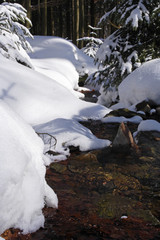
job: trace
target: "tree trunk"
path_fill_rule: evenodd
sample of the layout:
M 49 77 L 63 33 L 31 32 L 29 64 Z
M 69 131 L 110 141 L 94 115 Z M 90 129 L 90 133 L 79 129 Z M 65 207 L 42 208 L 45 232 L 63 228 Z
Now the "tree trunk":
M 54 14 L 53 7 L 51 7 L 51 34 L 53 37 L 54 33 Z
M 85 0 L 85 21 L 84 26 L 85 36 L 88 36 L 89 34 L 89 30 L 88 25 L 90 24 L 89 19 L 89 10 L 88 12 L 89 6 L 89 1 L 91 0 Z
M 95 7 L 94 0 L 90 0 L 90 14 L 91 22 L 91 26 L 93 26 L 94 28 L 95 24 Z
M 75 18 L 74 9 L 75 5 L 74 7 L 74 1 L 76 0 L 72 0 L 72 40 L 74 44 L 76 40 L 75 39 L 75 31 L 74 33 L 75 27 Z
M 38 10 L 37 8 L 38 12 L 38 21 L 37 26 L 38 24 L 37 29 L 37 33 L 41 33 L 41 6 L 40 5 L 41 1 L 39 0 L 38 1 Z
M 58 9 L 59 9 L 59 15 L 58 13 L 59 21 L 59 36 L 62 37 L 63 37 L 63 19 L 62 6 L 60 5 Z
M 79 14 L 80 18 L 79 31 L 79 36 L 80 38 L 84 37 L 84 0 L 79 0 Z M 83 44 L 83 43 L 81 40 L 78 44 L 79 48 L 82 48 Z
M 25 1 L 25 7 L 27 11 L 27 15 L 30 20 L 31 20 L 31 0 L 27 0 L 29 1 Z M 26 25 L 29 29 L 30 26 L 28 22 Z
M 42 17 L 43 21 L 42 22 L 42 34 L 46 36 L 47 34 L 47 0 L 43 0 L 43 7 L 42 12 L 43 10 Z
M 73 15 L 72 11 L 72 7 L 71 0 L 67 0 L 65 5 L 66 11 L 66 37 L 70 39 L 71 39 L 71 21 L 72 23 L 71 18 L 72 13 Z
M 73 43 L 76 44 L 77 44 L 77 40 L 79 37 L 79 0 L 74 0 L 74 32 L 73 36 L 74 34 Z

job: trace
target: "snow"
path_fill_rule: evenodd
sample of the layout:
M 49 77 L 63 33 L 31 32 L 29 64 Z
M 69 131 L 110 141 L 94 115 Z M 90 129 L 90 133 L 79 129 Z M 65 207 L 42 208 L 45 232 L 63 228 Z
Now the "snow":
M 25 50 L 32 51 L 30 44 L 26 41 L 26 37 L 31 37 L 32 39 L 32 36 L 30 32 L 22 23 L 28 22 L 31 23 L 29 19 L 27 17 L 27 13 L 25 9 L 19 4 L 14 4 L 5 2 L 0 5 L 0 18 L 1 24 L 0 45 L 1 45 L 0 52 L 3 56 L 14 61 L 20 62 L 32 68 L 33 68 L 32 63 L 31 65 L 30 59 Z
M 137 131 L 133 133 L 133 135 L 137 143 L 136 135 L 137 137 L 138 132 L 145 131 L 143 132 L 148 131 L 155 131 L 160 132 L 160 123 L 155 120 L 145 120 L 141 121 L 139 125 L 138 124 L 138 128 Z
M 143 131 L 156 131 L 160 132 L 160 123 L 154 120 L 145 120 L 141 122 L 138 127 L 138 132 Z
M 109 87 L 106 92 L 105 88 L 104 90 L 103 84 L 102 84 L 99 91 L 100 92 L 100 96 L 98 98 L 98 102 L 96 102 L 105 106 L 109 107 L 112 103 L 117 101 L 118 93 L 117 89 L 114 87 Z
M 57 59 L 64 60 L 68 61 L 73 64 L 80 76 L 93 73 L 97 69 L 94 64 L 94 60 L 90 57 L 85 54 L 73 44 L 69 41 L 58 37 L 40 36 L 34 36 L 34 40 L 30 39 L 28 39 L 33 49 L 33 53 L 29 54 L 35 66 L 37 66 L 37 61 L 34 59 L 43 59 L 44 63 L 46 61 L 44 60 L 50 61 L 50 63 L 54 66 L 55 62 L 56 63 Z M 40 66 L 43 68 L 43 65 Z M 53 60 L 53 65 L 52 63 Z
M 146 99 L 152 100 L 156 105 L 160 104 L 160 59 L 155 59 L 145 63 L 125 78 L 119 86 L 118 88 L 120 99 L 120 103 L 124 105 L 125 107 L 129 107 L 131 105 L 136 104 Z
M 74 45 L 67 41 L 59 38 L 42 37 L 42 42 L 38 36 L 37 41 L 38 50 L 34 53 L 37 59 L 32 59 L 32 63 L 37 65 L 34 70 L 0 56 L 1 63 L 0 68 L 0 112 L 1 110 L 0 125 L 1 130 L 0 143 L 1 164 L 0 175 L 0 233 L 9 228 L 18 228 L 27 233 L 35 231 L 44 225 L 44 217 L 42 213 L 42 209 L 45 204 L 50 207 L 57 207 L 58 203 L 57 197 L 53 190 L 48 186 L 45 180 L 45 166 L 55 159 L 49 159 L 45 154 L 50 147 L 48 136 L 52 134 L 57 140 L 56 146 L 54 137 L 53 139 L 52 150 L 57 150 L 59 154 L 55 160 L 64 160 L 69 153 L 69 146 L 79 147 L 81 151 L 86 151 L 92 149 L 105 147 L 110 145 L 110 141 L 98 139 L 86 128 L 81 125 L 78 121 L 92 119 L 100 119 L 112 110 L 100 105 L 83 101 L 78 98 L 80 94 L 75 94 L 75 89 L 78 88 L 78 76 L 74 66 L 82 70 L 82 65 L 86 64 L 85 71 L 89 71 L 87 63 L 86 56 L 79 54 L 77 49 Z M 39 136 L 44 137 L 45 147 Z M 57 47 L 53 47 L 53 41 Z M 43 41 L 44 46 L 40 45 Z M 39 132 L 36 135 L 35 131 Z
M 74 120 L 68 119 L 58 118 L 54 120 L 53 121 L 36 126 L 35 125 L 35 130 L 36 132 L 45 133 L 49 133 L 44 135 L 44 140 L 46 148 L 45 152 L 46 151 L 50 151 L 49 150 L 61 153 L 64 156 L 69 154 L 69 150 L 68 147 L 70 146 L 79 147 L 80 151 L 86 151 L 99 148 L 103 148 L 108 146 L 112 143 L 108 140 L 104 140 L 96 138 L 91 132 L 90 130 L 83 126 L 81 124 Z M 50 141 L 50 136 L 54 136 L 57 140 L 57 144 L 55 146 L 54 143 L 51 146 L 49 139 Z
M 149 21 L 149 12 L 146 8 L 145 5 L 144 5 L 142 0 L 140 0 L 136 7 L 136 8 L 133 9 L 130 14 L 128 18 L 126 20 L 126 26 L 130 21 L 131 23 L 134 28 L 138 28 L 139 22 L 142 21 L 143 21 L 143 16 L 142 16 L 143 14 L 145 19 L 148 23 Z M 127 8 L 125 12 L 126 12 L 131 9 Z M 134 4 L 133 6 L 134 8 Z M 132 8 L 132 6 L 130 7 Z
M 110 110 L 100 105 L 86 102 L 79 99 L 66 88 L 57 82 L 50 78 L 33 70 L 11 61 L 1 57 L 1 61 L 0 70 L 1 73 L 0 78 L 0 98 L 5 102 L 27 122 L 32 125 L 36 125 L 50 121 L 56 118 L 67 118 L 85 119 L 89 118 L 96 119 L 103 117 Z
M 129 217 L 125 215 L 124 215 L 120 217 L 122 218 L 120 219 L 127 219 Z
M 135 8 L 131 13 L 130 15 L 126 20 L 126 24 L 127 26 L 128 22 L 131 22 L 132 26 L 136 28 L 138 28 L 138 22 L 143 20 L 142 16 L 142 12 L 139 8 Z
M 44 217 L 42 213 L 42 209 L 46 200 L 49 206 L 57 207 L 58 203 L 57 197 L 47 184 L 45 180 L 45 169 L 43 159 L 43 144 L 41 139 L 36 134 L 32 128 L 27 124 L 15 113 L 2 101 L 0 101 L 0 110 L 1 114 L 0 119 L 0 156 L 1 154 L 0 163 L 1 166 L 0 171 L 0 196 L 1 194 L 0 203 L 0 235 L 5 230 L 12 227 L 21 229 L 24 233 L 36 231 L 36 230 L 44 225 Z

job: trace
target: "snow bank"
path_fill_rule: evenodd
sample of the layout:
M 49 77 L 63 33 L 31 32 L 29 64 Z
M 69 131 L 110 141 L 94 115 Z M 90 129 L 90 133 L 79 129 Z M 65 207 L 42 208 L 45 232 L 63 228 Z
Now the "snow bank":
M 47 184 L 45 180 L 45 169 L 43 159 L 43 144 L 41 140 L 30 126 L 23 121 L 4 103 L 0 101 L 0 142 L 0 183 L 0 234 L 5 230 L 12 227 L 21 229 L 25 233 L 36 231 L 38 229 L 44 225 L 44 217 L 42 213 L 42 209 L 44 206 L 44 200 L 46 199 L 47 204 L 53 207 L 57 207 L 57 197 Z
M 127 107 L 131 105 L 135 104 L 146 99 L 147 99 L 151 100 L 157 104 L 160 104 L 160 59 L 156 59 L 145 63 L 140 67 L 127 76 L 119 86 L 118 91 L 119 89 L 120 103 L 121 103 L 125 105 Z
M 160 123 L 154 120 L 145 120 L 141 122 L 138 127 L 138 131 L 137 129 L 138 132 L 143 131 L 156 131 L 160 132 Z
M 74 120 L 66 119 L 59 118 L 52 121 L 35 127 L 35 131 L 39 133 L 48 133 L 49 135 L 44 135 L 44 141 L 47 148 L 46 151 L 50 150 L 61 153 L 64 156 L 69 154 L 69 150 L 68 147 L 70 146 L 79 147 L 80 151 L 87 151 L 92 149 L 103 148 L 109 146 L 111 142 L 109 140 L 105 140 L 99 139 L 94 136 L 91 131 Z M 53 136 L 57 139 L 57 144 L 52 146 L 48 146 L 48 145 L 50 137 L 49 134 Z
M 73 44 L 69 41 L 58 37 L 40 36 L 34 36 L 34 40 L 28 39 L 28 40 L 33 48 L 34 52 L 29 55 L 33 59 L 47 59 L 51 60 L 51 63 L 53 60 L 53 67 L 57 59 L 61 59 L 62 61 L 66 60 L 73 64 L 80 76 L 82 76 L 86 74 L 90 74 L 97 70 L 94 64 L 93 59 L 85 54 Z M 33 61 L 34 65 L 37 63 Z M 65 68 L 65 63 L 64 66 Z
M 83 97 L 83 95 L 76 91 L 72 91 L 74 90 L 78 90 L 79 88 L 78 84 L 79 76 L 75 68 L 72 63 L 67 60 L 63 59 L 55 59 L 51 58 L 53 59 L 32 59 L 33 65 L 34 63 L 35 69 L 36 71 L 41 73 L 59 83 L 60 84 L 61 84 L 68 89 L 74 94 L 79 97 Z
M 54 135 L 58 138 L 57 150 L 62 153 L 61 158 L 69 154 L 68 148 L 70 145 L 77 146 L 82 150 L 104 147 L 111 143 L 107 140 L 101 140 L 94 137 L 90 131 L 79 124 L 77 120 L 99 119 L 106 115 L 111 110 L 100 105 L 83 101 L 77 98 L 71 89 L 77 87 L 77 72 L 75 75 L 75 70 L 72 63 L 68 64 L 68 60 L 64 60 L 66 53 L 70 54 L 71 49 L 75 50 L 71 53 L 76 56 L 78 50 L 72 44 L 67 41 L 55 38 L 61 54 L 61 60 L 55 62 L 55 67 L 57 72 L 55 75 L 56 80 L 49 77 L 51 72 L 47 74 L 38 72 L 23 66 L 17 63 L 0 56 L 1 63 L 0 68 L 0 126 L 1 130 L 0 143 L 1 166 L 0 171 L 0 233 L 9 228 L 19 228 L 25 233 L 36 231 L 44 224 L 44 217 L 42 213 L 42 209 L 45 203 L 51 207 L 57 207 L 58 202 L 57 197 L 53 190 L 48 186 L 45 180 L 45 169 L 44 164 L 49 163 L 47 157 L 43 155 L 44 146 L 41 140 L 34 131 L 27 123 L 35 127 L 36 130 L 45 131 Z M 43 59 L 36 60 L 38 64 L 44 67 L 48 67 L 48 71 L 52 71 L 51 62 L 45 58 L 43 66 Z M 71 74 L 71 78 L 68 78 L 68 83 L 66 87 L 62 83 Z M 39 53 L 43 55 L 45 52 L 43 48 Z M 45 44 L 47 53 L 51 52 L 52 48 L 48 51 Z M 78 55 L 77 66 L 80 62 Z M 65 69 L 71 64 L 68 71 Z M 50 47 L 50 40 L 49 43 L 44 42 Z M 53 51 L 50 57 L 48 54 L 48 59 L 52 57 Z M 61 83 L 57 83 L 57 78 Z M 65 47 L 61 48 L 64 43 Z M 40 58 L 38 53 L 37 58 Z M 58 45 L 58 42 L 62 43 Z M 76 80 L 73 80 L 74 76 Z
M 52 120 L 56 118 L 65 118 L 69 119 L 74 118 L 80 119 L 87 118 L 97 119 L 102 117 L 106 115 L 110 110 L 100 105 L 83 101 L 74 96 L 69 90 L 60 84 L 53 80 L 33 70 L 23 66 L 15 62 L 10 61 L 1 56 L 0 75 L 0 99 L 7 103 L 11 108 L 21 116 L 24 120 L 33 125 L 44 123 Z

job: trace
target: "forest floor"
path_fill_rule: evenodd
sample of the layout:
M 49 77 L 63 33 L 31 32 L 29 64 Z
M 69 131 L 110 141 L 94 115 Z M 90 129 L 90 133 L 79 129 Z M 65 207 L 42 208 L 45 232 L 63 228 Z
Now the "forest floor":
M 18 239 L 23 240 L 64 240 L 105 240 L 109 239 L 116 240 L 156 240 L 160 239 L 160 147 L 160 133 L 156 132 L 142 132 L 139 136 L 137 152 L 134 148 L 126 149 L 117 149 L 117 151 L 109 148 L 87 152 L 81 152 L 76 148 L 71 149 L 71 155 L 67 160 L 51 164 L 48 168 L 46 174 L 46 179 L 48 183 L 54 190 L 58 196 L 59 202 L 59 206 L 57 210 L 50 208 L 44 208 L 45 223 L 45 227 L 34 233 L 25 235 L 21 234 L 19 230 L 11 229 L 6 231 L 2 236 L 8 240 L 14 240 Z M 98 138 L 110 139 L 112 142 L 116 135 L 119 125 L 116 123 L 110 124 L 97 121 L 89 121 L 82 124 L 89 128 Z M 129 123 L 128 126 L 132 133 L 137 130 L 137 125 Z

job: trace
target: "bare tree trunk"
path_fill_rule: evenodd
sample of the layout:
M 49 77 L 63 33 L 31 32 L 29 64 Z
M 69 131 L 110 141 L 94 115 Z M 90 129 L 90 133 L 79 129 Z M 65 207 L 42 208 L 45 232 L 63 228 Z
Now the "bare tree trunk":
M 63 37 L 63 18 L 62 7 L 60 4 L 59 9 L 59 15 L 58 13 L 59 17 L 59 36 L 62 37 Z
M 75 8 L 74 1 L 76 0 L 72 0 L 72 40 L 74 44 L 76 40 L 75 37 L 75 31 L 74 33 L 75 29 L 75 16 L 74 11 L 75 13 Z
M 65 7 L 66 9 L 66 37 L 70 39 L 71 39 L 71 15 L 73 14 L 72 11 L 72 5 L 71 0 L 67 0 L 66 3 Z
M 73 35 L 73 43 L 76 44 L 77 44 L 77 40 L 79 37 L 79 0 L 74 0 L 74 20 Z
M 41 11 L 40 4 L 40 0 L 38 0 L 38 17 L 37 15 L 38 19 L 37 23 L 38 21 L 37 26 L 38 24 L 37 28 L 37 32 L 41 33 Z
M 88 36 L 89 32 L 88 24 L 89 25 L 90 24 L 89 19 L 89 10 L 88 12 L 89 8 L 89 1 L 91 0 L 84 0 L 85 2 L 85 20 L 84 27 L 85 35 Z
M 54 16 L 53 7 L 51 7 L 51 34 L 53 37 L 54 33 Z
M 79 0 L 79 5 L 80 3 L 79 8 L 79 14 L 80 18 L 79 31 L 79 36 L 80 38 L 84 37 L 84 0 Z M 79 48 L 82 48 L 83 44 L 83 43 L 81 40 L 78 44 Z
M 25 7 L 27 11 L 27 15 L 30 20 L 31 18 L 31 0 L 27 0 L 29 1 L 25 1 Z M 28 28 L 30 27 L 29 23 L 26 24 Z
M 94 28 L 95 24 L 95 5 L 94 0 L 90 0 L 90 14 L 91 18 L 90 16 L 91 20 L 91 26 L 93 26 Z
M 42 30 L 42 34 L 46 36 L 47 34 L 47 0 L 43 0 L 43 7 L 42 11 L 43 11 L 42 15 L 43 17 Z

